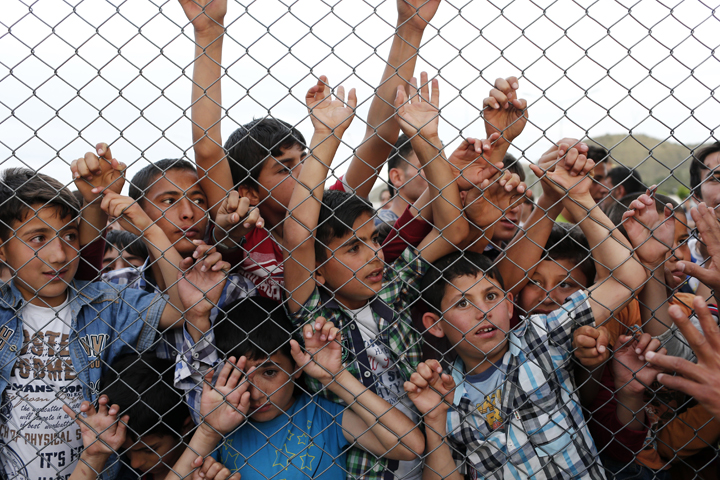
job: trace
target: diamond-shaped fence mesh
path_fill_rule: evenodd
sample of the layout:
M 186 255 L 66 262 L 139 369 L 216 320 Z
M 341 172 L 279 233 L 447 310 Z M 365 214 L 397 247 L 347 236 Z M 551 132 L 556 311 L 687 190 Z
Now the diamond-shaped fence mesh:
M 715 291 L 720 287 L 720 188 L 718 6 L 698 1 L 578 1 L 321 0 L 37 1 L 5 0 L 0 21 L 0 345 L 0 479 L 165 478 L 287 480 L 291 479 L 626 478 L 720 478 L 720 332 Z

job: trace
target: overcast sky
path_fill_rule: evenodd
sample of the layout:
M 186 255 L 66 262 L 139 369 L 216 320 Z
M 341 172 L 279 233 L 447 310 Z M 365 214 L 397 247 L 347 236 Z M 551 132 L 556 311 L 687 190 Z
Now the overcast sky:
M 633 132 L 684 143 L 703 143 L 717 137 L 720 115 L 718 96 L 720 80 L 720 19 L 702 1 L 688 0 L 667 4 L 652 0 L 630 1 L 515 0 L 498 2 L 445 0 L 424 36 L 417 70 L 440 76 L 442 104 L 441 137 L 452 149 L 462 136 L 483 136 L 479 109 L 495 77 L 519 75 L 521 96 L 529 100 L 531 123 L 516 143 L 516 152 L 533 161 L 550 145 L 549 139 Z M 112 144 L 115 157 L 131 165 L 129 176 L 148 162 L 185 155 L 192 158 L 189 110 L 193 33 L 177 1 L 40 0 L 29 6 L 19 0 L 3 0 L 0 40 L 0 168 L 24 164 L 70 183 L 69 163 L 102 140 Z M 223 63 L 229 68 L 222 87 L 228 118 L 223 121 L 223 139 L 239 124 L 270 114 L 296 124 L 308 140 L 312 132 L 303 101 L 305 91 L 323 73 L 334 83 L 357 88 L 361 106 L 336 161 L 340 174 L 351 151 L 363 139 L 364 123 L 374 86 L 380 78 L 396 22 L 395 0 L 260 0 L 230 1 Z

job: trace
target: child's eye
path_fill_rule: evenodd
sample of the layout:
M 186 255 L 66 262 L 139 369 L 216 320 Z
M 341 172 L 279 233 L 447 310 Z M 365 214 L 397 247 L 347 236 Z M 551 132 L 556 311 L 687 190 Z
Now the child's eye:
M 572 285 L 568 282 L 561 282 L 558 286 L 560 287 L 558 288 L 565 289 L 572 288 Z
M 490 292 L 486 297 L 486 299 L 489 301 L 494 301 L 498 298 L 498 294 L 494 292 Z
M 354 245 L 348 249 L 348 252 L 353 253 L 359 251 L 359 246 L 360 245 L 356 244 Z
M 276 376 L 278 371 L 274 369 L 268 369 L 263 372 L 263 375 L 267 377 L 272 377 Z
M 35 243 L 43 243 L 45 240 L 45 236 L 41 235 L 37 235 L 39 236 L 32 237 L 30 240 L 30 242 Z
M 205 199 L 201 198 L 198 198 L 194 200 L 194 203 L 198 205 L 205 205 Z
M 464 308 L 468 307 L 470 303 L 469 303 L 467 299 L 462 299 L 455 305 L 460 308 Z
M 169 198 L 162 200 L 161 203 L 167 205 L 172 205 L 175 201 L 176 200 L 172 198 Z
M 64 240 L 67 242 L 74 242 L 77 238 L 77 234 L 75 233 L 69 233 L 65 235 Z

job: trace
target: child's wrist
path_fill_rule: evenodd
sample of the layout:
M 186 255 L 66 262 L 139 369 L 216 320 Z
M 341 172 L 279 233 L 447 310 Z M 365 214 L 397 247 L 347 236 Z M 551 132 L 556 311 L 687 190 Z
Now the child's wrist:
M 203 421 L 198 427 L 195 434 L 194 434 L 193 438 L 197 437 L 197 440 L 202 443 L 212 444 L 216 444 L 222 439 L 223 435 L 217 430 Z
M 562 202 L 565 207 L 569 210 L 582 211 L 588 212 L 597 206 L 597 204 L 589 193 L 575 194 L 567 193 L 563 198 Z
M 95 470 L 99 472 L 104 466 L 106 462 L 110 457 L 112 453 L 106 452 L 99 452 L 91 453 L 87 450 L 83 450 L 79 458 L 89 466 Z

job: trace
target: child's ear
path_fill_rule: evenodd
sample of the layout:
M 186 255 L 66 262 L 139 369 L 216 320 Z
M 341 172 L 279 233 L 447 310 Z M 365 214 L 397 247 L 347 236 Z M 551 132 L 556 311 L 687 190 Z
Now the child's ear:
M 615 187 L 613 196 L 618 199 L 619 199 L 623 198 L 626 194 L 625 187 L 622 185 L 618 185 L 620 186 Z
M 508 314 L 509 318 L 511 319 L 513 315 L 514 307 L 513 299 L 513 295 L 511 292 L 507 292 L 506 295 L 506 300 L 508 303 L 508 308 L 507 306 Z
M 246 197 L 250 200 L 250 204 L 254 206 L 258 204 L 260 199 L 259 198 L 258 192 L 257 188 L 253 188 L 245 185 L 238 186 L 238 192 L 241 197 Z
M 191 417 L 187 416 L 184 421 L 183 423 L 182 430 L 182 435 L 183 437 L 189 433 L 194 427 L 195 426 L 193 421 Z
M 316 267 L 313 275 L 315 280 L 319 285 L 323 285 L 325 284 L 325 280 L 323 272 L 324 270 L 322 265 L 327 262 L 320 262 L 316 261 Z
M 295 368 L 295 372 L 293 373 L 292 377 L 294 380 L 298 380 L 301 376 L 303 372 L 303 370 L 297 363 L 293 362 L 294 368 Z
M 440 316 L 431 312 L 427 312 L 423 314 L 422 321 L 423 325 L 428 333 L 438 338 L 443 338 L 445 334 L 440 325 Z
M 391 184 L 397 189 L 401 188 L 405 182 L 405 178 L 404 173 L 400 168 L 394 168 L 389 170 L 388 174 L 388 178 Z

